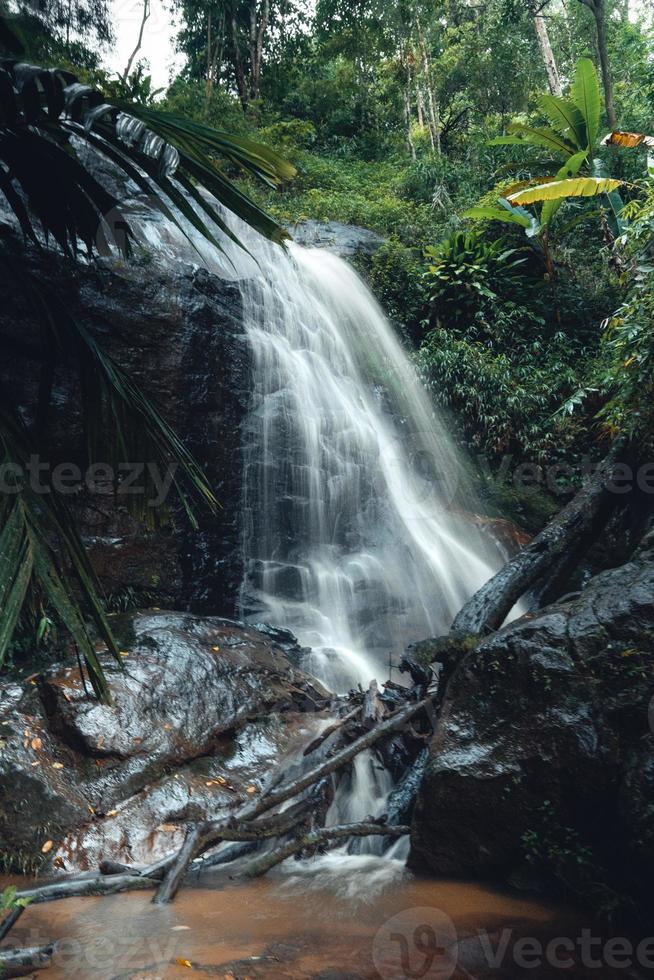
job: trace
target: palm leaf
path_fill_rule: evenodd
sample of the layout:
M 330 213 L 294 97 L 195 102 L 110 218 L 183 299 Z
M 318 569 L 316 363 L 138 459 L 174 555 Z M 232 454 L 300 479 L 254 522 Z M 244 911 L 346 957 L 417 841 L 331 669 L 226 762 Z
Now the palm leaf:
M 20 500 L 14 503 L 0 536 L 0 667 L 3 663 L 23 606 L 32 574 L 33 560 L 31 547 L 25 533 L 24 517 Z
M 51 235 L 64 252 L 75 255 L 80 239 L 88 251 L 105 250 L 105 215 L 120 211 L 120 203 L 102 187 L 78 160 L 68 138 L 73 134 L 108 157 L 143 188 L 144 179 L 150 195 L 161 202 L 162 211 L 187 234 L 178 213 L 217 248 L 222 248 L 210 225 L 199 216 L 198 209 L 223 233 L 240 245 L 217 208 L 200 193 L 194 182 L 201 182 L 217 201 L 270 240 L 280 243 L 289 235 L 216 167 L 215 158 L 224 159 L 273 187 L 295 176 L 295 169 L 268 148 L 166 112 L 115 100 L 80 82 L 70 72 L 5 61 L 0 67 L 0 190 L 16 213 L 24 232 L 35 238 L 31 215 L 37 219 L 47 240 Z M 110 240 L 112 245 L 126 251 L 128 239 Z M 53 183 L 59 188 L 57 194 L 50 193 Z M 26 209 L 18 190 L 26 197 Z
M 573 101 L 585 120 L 588 147 L 592 148 L 595 144 L 598 136 L 601 111 L 601 96 L 599 82 L 593 62 L 587 58 L 581 58 L 577 63 L 570 91 Z
M 556 174 L 554 182 L 570 179 L 577 176 L 579 170 L 587 159 L 588 151 L 584 150 L 569 158 Z M 545 227 L 550 224 L 563 203 L 563 198 L 556 200 L 546 200 L 543 204 L 541 211 L 541 225 Z
M 75 593 L 63 570 L 58 570 L 52 544 L 56 542 L 65 561 L 69 564 L 78 584 L 84 605 L 98 632 L 99 636 L 122 669 L 123 664 L 100 597 L 98 583 L 76 529 L 74 520 L 55 491 L 37 494 L 25 481 L 19 490 L 19 508 L 15 508 L 5 526 L 3 536 L 10 524 L 17 535 L 16 527 L 10 523 L 22 519 L 21 535 L 28 547 L 33 576 L 45 593 L 78 647 L 87 665 L 94 690 L 101 700 L 109 701 L 108 686 L 87 627 L 74 597 Z M 24 425 L 8 407 L 0 404 L 0 440 L 4 447 L 6 460 L 25 473 L 29 459 L 35 455 L 36 447 Z M 13 632 L 11 617 L 4 608 L 0 608 L 0 629 Z M 15 544 L 13 566 L 16 570 L 16 548 Z
M 518 122 L 513 122 L 507 127 L 510 133 L 516 136 L 528 145 L 543 147 L 558 155 L 571 156 L 578 150 L 577 146 L 557 133 L 552 129 L 545 127 L 534 127 Z
M 541 201 L 553 201 L 573 197 L 588 197 L 611 192 L 623 183 L 619 180 L 608 178 L 580 177 L 571 179 L 559 180 L 515 193 L 508 199 L 511 204 L 529 204 Z
M 558 130 L 564 137 L 573 141 L 579 150 L 586 149 L 588 142 L 585 119 L 578 107 L 570 98 L 559 97 L 547 94 L 542 94 L 538 101 L 542 110 L 554 128 Z

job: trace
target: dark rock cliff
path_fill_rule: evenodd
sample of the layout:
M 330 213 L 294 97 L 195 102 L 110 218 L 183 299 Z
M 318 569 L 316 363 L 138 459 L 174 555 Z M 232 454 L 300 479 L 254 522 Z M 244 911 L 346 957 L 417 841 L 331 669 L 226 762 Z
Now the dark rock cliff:
M 577 598 L 551 606 L 510 624 L 465 654 L 449 685 L 433 741 L 414 816 L 411 863 L 414 868 L 444 875 L 546 883 L 603 909 L 627 896 L 649 905 L 654 862 L 654 536 L 650 535 L 628 563 L 595 576 Z M 420 646 L 423 656 L 429 656 L 429 642 Z
M 137 382 L 201 464 L 222 507 L 214 516 L 199 509 L 200 531 L 192 532 L 182 514 L 173 509 L 171 525 L 153 531 L 132 517 L 107 487 L 107 493 L 82 493 L 68 497 L 104 588 L 118 606 L 133 601 L 141 605 L 165 605 L 233 616 L 242 570 L 240 553 L 241 429 L 250 401 L 250 367 L 248 347 L 241 320 L 241 300 L 238 285 L 197 268 L 182 266 L 172 272 L 144 259 L 129 263 L 107 262 L 73 267 L 61 259 L 28 253 L 29 268 L 36 279 L 55 292 L 71 316 L 88 330 Z M 83 466 L 84 435 L 79 414 L 79 395 L 69 387 L 63 371 L 54 372 L 53 411 L 47 421 L 50 465 L 68 461 Z M 1 279 L 8 272 L 0 265 L 0 287 L 5 298 L 0 315 L 0 330 L 22 344 L 38 347 L 44 341 L 29 303 L 22 303 Z M 0 368 L 4 391 L 29 417 L 35 408 L 38 377 L 23 357 L 13 359 L 5 347 Z

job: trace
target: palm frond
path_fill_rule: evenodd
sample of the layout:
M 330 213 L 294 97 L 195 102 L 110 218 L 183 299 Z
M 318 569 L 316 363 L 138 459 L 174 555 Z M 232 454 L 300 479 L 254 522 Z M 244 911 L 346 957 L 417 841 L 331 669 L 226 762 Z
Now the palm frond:
M 64 624 L 85 661 L 94 691 L 100 700 L 109 702 L 109 689 L 94 643 L 74 596 L 74 592 L 63 567 L 59 569 L 53 548 L 55 543 L 65 563 L 69 565 L 76 579 L 84 604 L 100 637 L 122 669 L 122 661 L 104 610 L 97 581 L 71 516 L 52 488 L 46 493 L 37 494 L 23 479 L 15 488 L 15 493 L 5 497 L 4 510 L 10 509 L 2 531 L 3 559 L 1 578 L 2 596 L 11 606 L 3 606 L 0 615 L 0 664 L 4 658 L 31 581 L 35 580 Z M 10 408 L 2 404 L 0 408 L 0 444 L 4 463 L 10 464 L 16 472 L 26 474 L 28 461 L 34 454 L 36 448 L 28 431 Z
M 120 211 L 120 202 L 106 190 L 79 161 L 70 139 L 73 135 L 105 156 L 159 204 L 166 215 L 185 232 L 184 220 L 217 248 L 222 248 L 205 218 L 238 244 L 242 244 L 226 223 L 218 208 L 198 189 L 200 183 L 221 205 L 271 240 L 280 243 L 288 236 L 284 229 L 244 194 L 214 161 L 219 157 L 273 187 L 294 176 L 295 170 L 270 149 L 173 114 L 104 96 L 100 91 L 80 83 L 70 72 L 7 61 L 0 63 L 0 188 L 27 235 L 36 238 L 32 215 L 47 238 L 52 236 L 65 253 L 75 255 L 80 241 L 88 251 L 105 252 L 110 244 L 126 253 L 129 249 L 128 236 L 114 237 L 104 219 Z M 59 193 L 50 192 L 55 182 Z

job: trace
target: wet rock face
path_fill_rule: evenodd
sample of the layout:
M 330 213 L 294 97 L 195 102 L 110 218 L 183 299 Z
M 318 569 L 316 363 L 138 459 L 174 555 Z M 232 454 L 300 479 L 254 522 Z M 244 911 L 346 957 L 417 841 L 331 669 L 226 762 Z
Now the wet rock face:
M 578 598 L 512 623 L 468 653 L 451 681 L 438 724 L 414 816 L 411 861 L 413 867 L 444 875 L 507 878 L 529 857 L 533 866 L 561 881 L 591 901 L 610 888 L 651 901 L 648 884 L 654 871 L 654 734 L 648 722 L 648 707 L 654 692 L 654 552 L 650 540 L 630 563 L 596 576 Z
M 266 634 L 226 620 L 171 613 L 149 613 L 130 618 L 131 642 L 126 645 L 125 672 L 109 668 L 113 704 L 106 707 L 86 696 L 76 666 L 61 666 L 26 684 L 9 686 L 0 697 L 0 855 L 33 867 L 46 840 L 55 842 L 50 855 L 57 867 L 69 870 L 97 866 L 98 860 L 147 861 L 177 844 L 183 821 L 221 815 L 256 791 L 272 765 L 309 738 L 313 727 L 312 715 L 327 703 L 327 691 L 291 663 L 288 636 L 282 646 Z
M 140 386 L 202 466 L 222 507 L 213 515 L 197 506 L 200 530 L 194 533 L 170 494 L 172 523 L 154 531 L 128 514 L 124 498 L 114 496 L 112 483 L 66 497 L 90 546 L 91 558 L 116 609 L 158 604 L 233 617 L 241 578 L 241 426 L 250 404 L 250 355 L 242 323 L 242 306 L 239 285 L 191 266 L 161 267 L 147 257 L 125 263 L 105 260 L 75 269 L 55 257 L 27 252 L 24 259 L 35 279 L 55 291 L 73 319 L 87 330 Z M 85 470 L 85 437 L 79 411 L 79 392 L 71 386 L 67 373 L 57 368 L 53 391 L 53 409 L 48 421 L 48 441 L 52 457 L 48 464 L 73 463 Z M 0 314 L 2 332 L 18 344 L 41 348 L 44 332 L 34 320 L 33 309 L 3 283 L 0 270 L 0 286 L 5 297 Z M 10 345 L 0 368 L 6 393 L 30 416 L 37 402 L 38 374 L 30 373 L 30 361 L 13 356 Z M 16 254 L 22 247 L 17 239 L 8 245 Z

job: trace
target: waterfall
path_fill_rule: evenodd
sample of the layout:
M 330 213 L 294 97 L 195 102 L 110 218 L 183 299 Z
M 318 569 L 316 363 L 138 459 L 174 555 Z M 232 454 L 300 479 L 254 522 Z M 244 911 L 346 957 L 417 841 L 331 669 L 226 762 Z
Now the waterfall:
M 404 349 L 371 293 L 349 265 L 330 252 L 291 245 L 287 254 L 266 244 L 256 251 L 261 273 L 241 279 L 245 324 L 253 356 L 252 403 L 244 453 L 244 553 L 246 573 L 241 592 L 242 617 L 251 622 L 264 621 L 289 628 L 310 649 L 307 668 L 337 693 L 388 675 L 389 660 L 401 653 L 408 642 L 443 633 L 462 604 L 499 566 L 499 556 L 465 516 L 476 506 L 463 461 L 455 448 L 443 418 L 431 404 Z
M 241 617 L 252 624 L 264 622 L 290 629 L 307 649 L 305 667 L 336 693 L 388 677 L 389 667 L 409 642 L 444 633 L 462 604 L 503 562 L 499 551 L 469 519 L 477 504 L 464 459 L 455 446 L 443 415 L 432 405 L 403 346 L 367 287 L 349 265 L 328 251 L 290 244 L 286 250 L 268 243 L 238 221 L 230 219 L 249 254 L 225 240 L 223 254 L 206 243 L 188 225 L 186 238 L 172 225 L 136 210 L 129 221 L 149 248 L 156 248 L 161 262 L 202 262 L 210 271 L 238 282 L 243 302 L 244 325 L 252 355 L 252 405 L 244 427 L 243 472 L 243 556 L 245 573 L 240 592 Z M 384 812 L 393 782 L 371 752 L 364 752 L 340 781 L 326 822 L 335 823 Z M 337 860 L 371 862 L 382 838 L 350 844 L 325 857 L 322 867 L 331 868 Z M 397 841 L 392 850 L 397 857 L 406 857 L 407 841 Z

